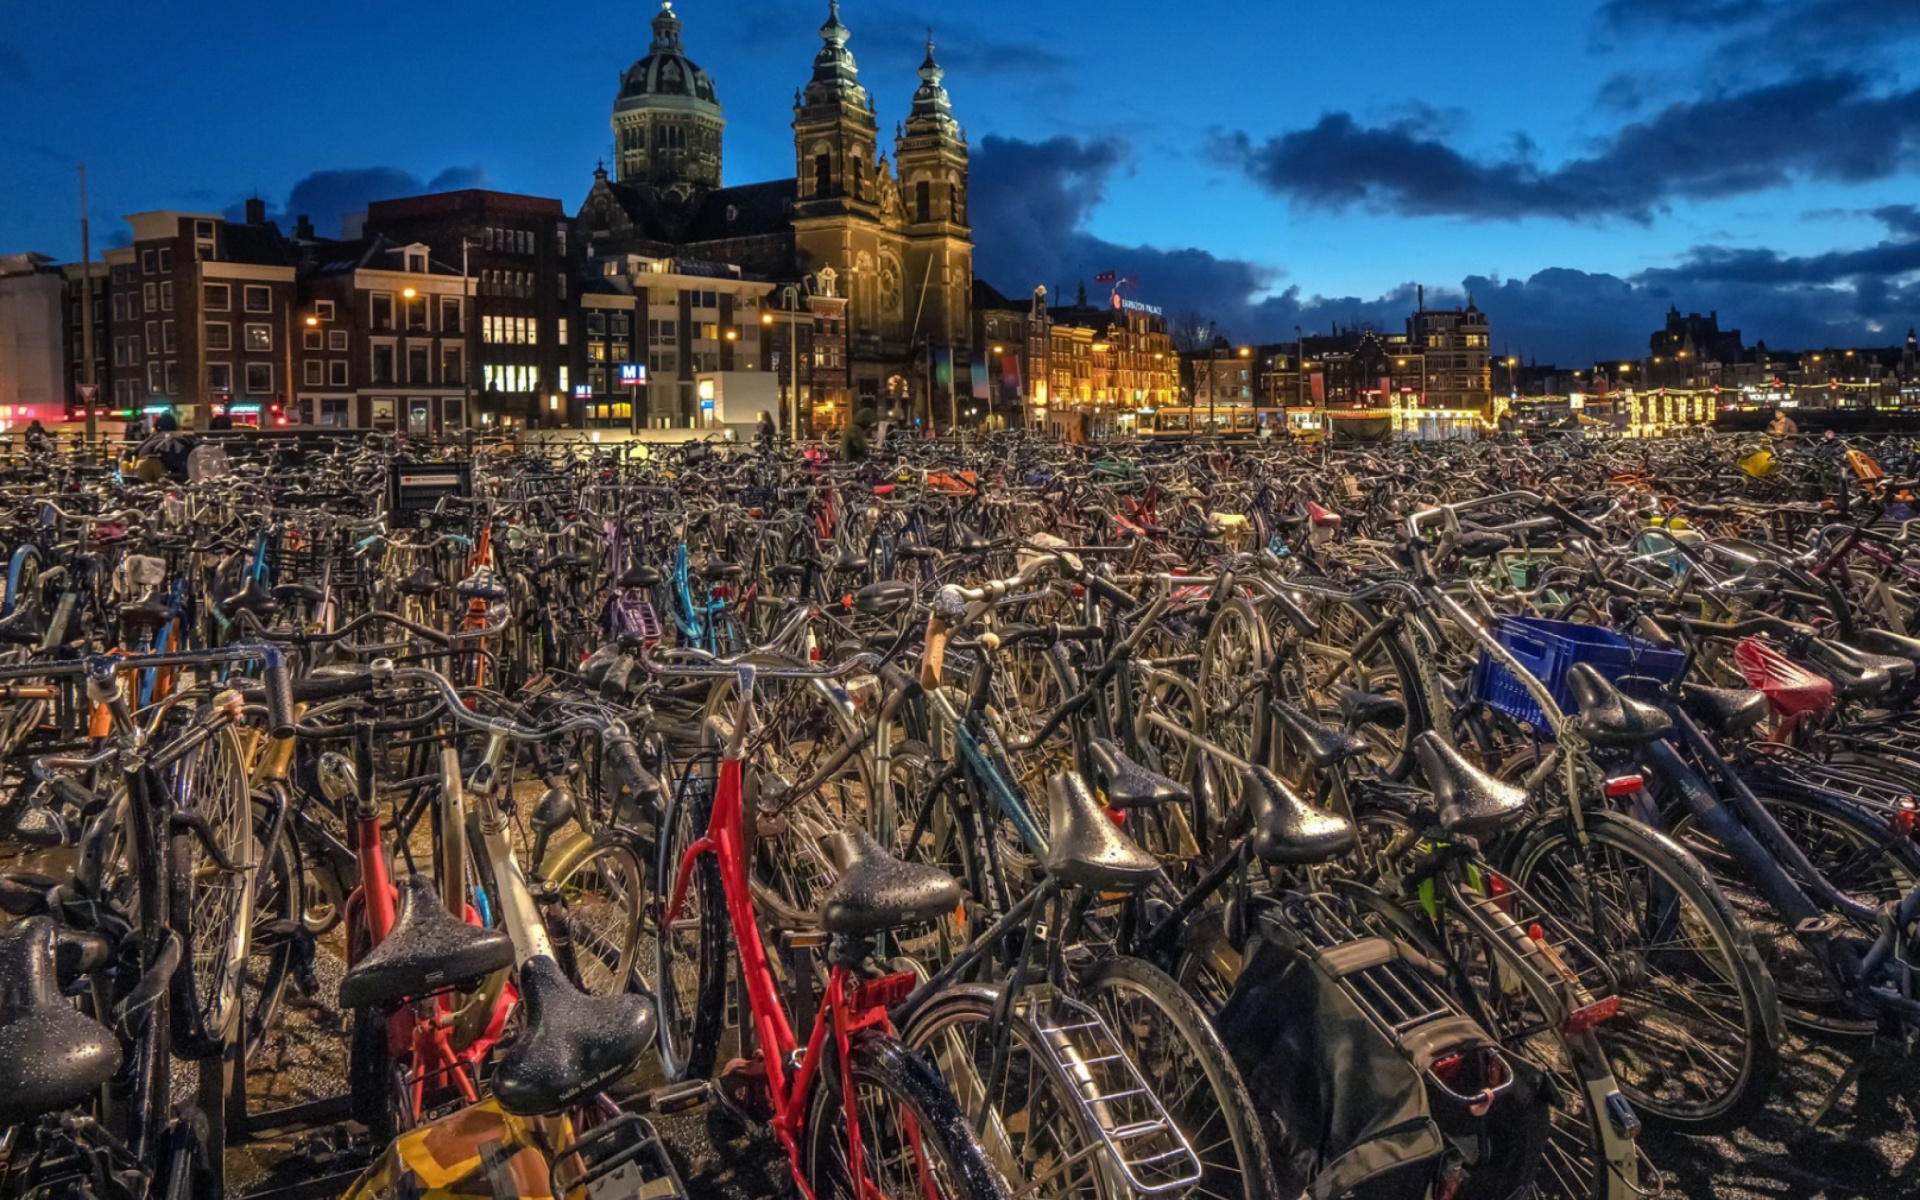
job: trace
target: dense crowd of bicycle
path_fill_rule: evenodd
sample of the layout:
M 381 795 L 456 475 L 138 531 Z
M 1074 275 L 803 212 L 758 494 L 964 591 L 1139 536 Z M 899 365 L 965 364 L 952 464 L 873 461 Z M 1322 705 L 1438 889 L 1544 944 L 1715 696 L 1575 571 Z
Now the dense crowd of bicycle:
M 650 1118 L 701 1106 L 770 1135 L 803 1198 L 1630 1198 L 1663 1191 L 1641 1124 L 1700 1134 L 1746 1127 L 1776 1092 L 1790 1026 L 1848 1040 L 1863 1062 L 1902 1059 L 1920 1028 L 1920 560 L 1911 527 L 1916 448 L 1720 439 L 1332 448 L 1272 443 L 1087 448 L 1011 437 L 881 445 L 857 463 L 775 446 L 427 448 L 384 440 L 209 446 L 157 471 L 46 449 L 0 468 L 6 574 L 0 648 L 0 1196 L 217 1198 L 235 1087 L 297 1001 L 344 1014 L 354 1197 L 674 1197 L 687 1193 Z M 314 969 L 322 944 L 346 959 L 337 987 Z

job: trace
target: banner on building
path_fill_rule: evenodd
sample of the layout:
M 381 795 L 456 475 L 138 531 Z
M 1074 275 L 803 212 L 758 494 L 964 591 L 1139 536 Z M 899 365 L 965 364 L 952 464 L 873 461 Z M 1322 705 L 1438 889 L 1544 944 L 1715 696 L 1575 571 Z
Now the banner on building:
M 1323 407 L 1326 401 L 1325 382 L 1324 373 L 1316 371 L 1310 375 L 1310 386 L 1311 402 L 1314 407 Z

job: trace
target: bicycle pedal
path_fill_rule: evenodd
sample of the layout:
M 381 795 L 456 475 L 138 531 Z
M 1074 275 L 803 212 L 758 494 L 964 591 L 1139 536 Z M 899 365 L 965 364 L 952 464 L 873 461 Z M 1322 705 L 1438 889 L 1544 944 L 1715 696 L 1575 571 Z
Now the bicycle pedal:
M 769 1124 L 774 1116 L 770 1086 L 764 1061 L 734 1058 L 722 1069 L 712 1092 L 712 1098 L 725 1108 L 747 1121 L 757 1124 Z
M 1823 936 L 1834 932 L 1842 926 L 1843 920 L 1839 914 L 1828 913 L 1804 919 L 1796 923 L 1795 932 L 1797 936 Z
M 712 1084 L 704 1080 L 692 1080 L 678 1084 L 668 1085 L 626 1100 L 626 1107 L 633 1112 L 669 1115 L 699 1107 L 714 1100 Z

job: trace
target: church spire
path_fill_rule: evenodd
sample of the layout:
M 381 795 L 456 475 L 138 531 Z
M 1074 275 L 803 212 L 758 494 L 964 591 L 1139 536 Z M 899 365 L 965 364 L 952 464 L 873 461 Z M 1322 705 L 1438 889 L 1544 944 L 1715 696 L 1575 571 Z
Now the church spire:
M 945 71 L 937 62 L 933 37 L 929 28 L 925 59 L 917 72 L 922 83 L 914 95 L 906 128 L 907 135 L 933 133 L 950 138 L 958 137 L 958 126 L 952 115 L 950 98 L 943 84 Z
M 815 60 L 813 77 L 804 90 L 806 103 L 851 102 L 863 108 L 868 106 L 868 98 L 858 79 L 857 65 L 851 52 L 846 47 L 853 34 L 840 19 L 838 0 L 830 0 L 829 17 L 820 30 L 823 45 Z
M 680 20 L 673 10 L 671 0 L 663 0 L 660 11 L 651 22 L 654 35 L 651 47 L 653 53 L 667 52 L 677 54 L 682 53 Z

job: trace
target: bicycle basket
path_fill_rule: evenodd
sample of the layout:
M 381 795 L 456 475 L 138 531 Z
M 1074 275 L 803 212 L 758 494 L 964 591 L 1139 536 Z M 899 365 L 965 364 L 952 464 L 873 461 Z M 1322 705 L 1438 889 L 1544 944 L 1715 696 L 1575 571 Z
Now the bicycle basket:
M 1592 665 L 1611 682 L 1632 674 L 1672 682 L 1685 670 L 1686 656 L 1682 651 L 1664 649 L 1646 641 L 1590 625 L 1530 617 L 1502 618 L 1492 635 L 1535 677 L 1545 684 L 1564 713 L 1578 711 L 1566 679 L 1570 668 L 1579 663 Z M 1472 698 L 1532 728 L 1549 740 L 1554 732 L 1538 704 L 1518 679 L 1487 651 L 1483 649 L 1471 679 Z

